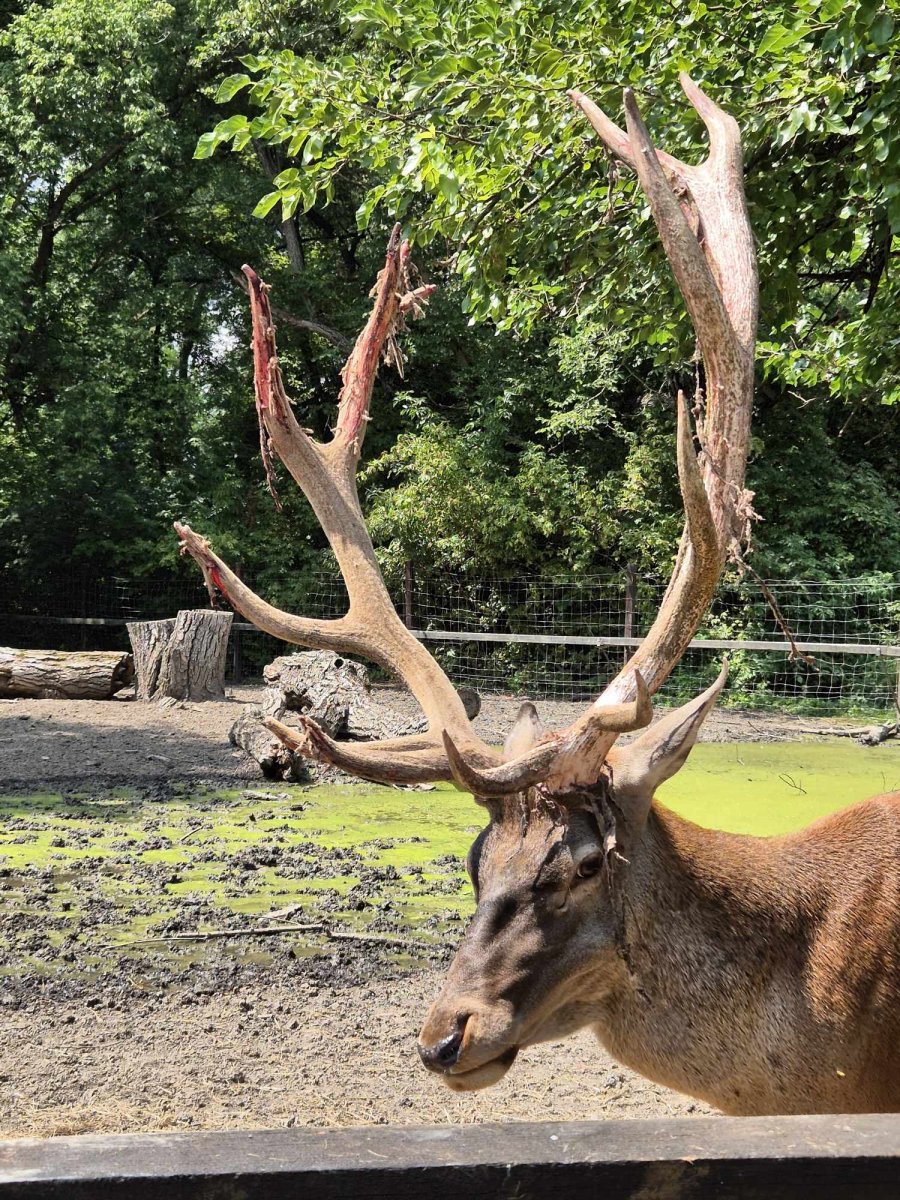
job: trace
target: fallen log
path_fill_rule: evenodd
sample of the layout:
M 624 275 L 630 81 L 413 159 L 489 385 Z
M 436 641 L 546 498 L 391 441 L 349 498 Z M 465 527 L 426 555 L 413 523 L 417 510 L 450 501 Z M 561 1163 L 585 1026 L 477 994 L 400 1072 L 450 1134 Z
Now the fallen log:
M 876 746 L 889 739 L 895 737 L 900 736 L 900 721 L 895 721 L 879 726 L 875 726 L 867 730 L 860 735 L 858 739 L 862 745 L 872 746 Z
M 301 780 L 309 779 L 317 771 L 313 763 L 288 749 L 262 722 L 267 718 L 273 718 L 289 727 L 302 728 L 292 714 L 300 714 L 312 719 L 332 738 L 360 742 L 407 735 L 425 730 L 426 723 L 422 713 L 398 718 L 385 709 L 371 693 L 367 668 L 361 663 L 329 651 L 312 651 L 277 657 L 262 670 L 267 686 L 259 703 L 246 706 L 230 730 L 229 741 L 257 761 L 265 778 L 275 781 L 289 777 Z M 471 721 L 480 710 L 480 697 L 473 688 L 460 688 L 460 694 Z
M 229 735 L 231 744 L 243 750 L 258 763 L 265 778 L 271 780 L 282 780 L 291 774 L 294 760 L 294 756 L 281 741 L 262 724 L 262 706 L 254 705 L 246 705 L 243 713 L 232 725 Z
M 133 655 L 120 651 L 89 651 L 74 652 L 21 649 L 2 647 L 0 651 L 0 697 L 28 697 L 42 699 L 83 699 L 106 700 L 130 684 L 134 676 Z
M 311 717 L 333 738 L 346 736 L 352 727 L 353 731 L 367 730 L 362 736 L 385 737 L 377 707 L 372 703 L 367 668 L 361 663 L 329 651 L 311 651 L 278 657 L 263 669 L 263 676 L 268 686 L 262 701 L 263 714 L 281 719 L 278 711 L 303 713 Z
M 870 746 L 875 746 L 886 740 L 900 735 L 900 722 L 890 722 L 881 726 L 848 728 L 827 726 L 810 727 L 806 726 L 792 726 L 792 732 L 808 735 L 831 737 L 844 737 L 853 738 L 863 745 Z

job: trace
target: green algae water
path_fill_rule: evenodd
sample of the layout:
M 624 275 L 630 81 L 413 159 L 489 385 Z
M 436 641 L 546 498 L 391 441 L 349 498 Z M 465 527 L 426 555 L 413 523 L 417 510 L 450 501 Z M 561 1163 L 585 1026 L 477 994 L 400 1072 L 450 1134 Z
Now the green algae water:
M 175 933 L 247 926 L 275 911 L 291 911 L 294 922 L 319 921 L 333 928 L 409 938 L 420 947 L 453 945 L 474 902 L 461 863 L 485 816 L 470 797 L 445 784 L 424 791 L 404 791 L 380 786 L 310 787 L 262 785 L 240 791 L 177 791 L 163 800 L 124 788 L 107 792 L 0 796 L 0 973 L 119 970 L 124 956 L 147 954 L 140 946 Z M 784 833 L 873 794 L 900 789 L 900 746 L 865 747 L 836 741 L 820 742 L 707 744 L 696 747 L 684 769 L 661 789 L 659 799 L 685 817 L 707 827 L 760 835 Z M 168 944 L 162 941 L 154 952 L 174 965 L 189 965 L 211 951 L 201 943 Z M 241 938 L 225 949 L 235 960 L 264 959 L 271 945 Z M 327 938 L 295 936 L 291 954 L 328 953 Z
M 695 748 L 682 771 L 660 789 L 658 799 L 681 815 L 701 825 L 730 832 L 769 836 L 796 830 L 825 815 L 876 794 L 900 790 L 900 747 L 888 743 L 878 747 L 864 747 L 852 741 L 833 740 L 825 742 L 703 744 Z

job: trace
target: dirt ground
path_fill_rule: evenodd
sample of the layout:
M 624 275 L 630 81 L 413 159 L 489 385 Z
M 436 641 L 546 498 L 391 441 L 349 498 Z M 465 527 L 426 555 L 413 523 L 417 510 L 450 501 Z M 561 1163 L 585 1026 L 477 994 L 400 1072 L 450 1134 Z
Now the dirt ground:
M 262 693 L 258 686 L 232 688 L 226 701 L 167 708 L 132 701 L 128 693 L 110 701 L 17 700 L 0 702 L 0 789 L 9 792 L 42 786 L 67 788 L 77 781 L 89 780 L 98 785 L 149 783 L 158 780 L 187 780 L 227 784 L 259 779 L 258 767 L 245 755 L 228 744 L 228 732 L 246 702 L 256 700 Z M 829 719 L 718 709 L 706 720 L 701 741 L 779 741 L 804 736 L 799 730 L 835 724 Z M 514 722 L 522 698 L 486 696 L 474 728 L 488 743 L 500 744 Z M 585 708 L 583 703 L 540 701 L 538 710 L 547 727 L 565 727 Z M 378 701 L 414 717 L 418 707 L 408 694 L 389 688 L 378 689 Z
M 431 972 L 342 986 L 299 969 L 295 980 L 276 982 L 246 971 L 225 991 L 202 986 L 141 999 L 126 991 L 59 1000 L 37 994 L 0 1016 L 4 1050 L 0 1074 L 0 1137 L 47 1136 L 92 1132 L 327 1125 L 392 1124 L 683 1115 L 711 1110 L 617 1066 L 587 1033 L 522 1052 L 515 1066 L 497 1087 L 460 1097 L 422 1069 L 415 1051 L 415 1036 L 430 997 L 436 992 L 440 974 Z
M 524 1052 L 501 1085 L 473 1096 L 456 1096 L 419 1066 L 414 1037 L 452 947 L 449 941 L 428 965 L 405 962 L 365 944 L 340 944 L 308 956 L 283 946 L 267 957 L 234 953 L 215 942 L 204 956 L 150 969 L 133 957 L 107 962 L 93 975 L 17 970 L 14 960 L 0 974 L 0 1136 L 310 1124 L 411 1123 L 677 1115 L 710 1110 L 616 1066 L 588 1033 Z M 227 732 L 243 703 L 259 692 L 241 687 L 226 702 L 167 709 L 123 699 L 106 702 L 17 701 L 0 704 L 0 792 L 13 797 L 71 790 L 98 794 L 124 784 L 165 801 L 173 785 L 242 787 L 260 782 L 257 768 L 227 743 Z M 715 714 L 704 736 L 717 741 L 787 739 L 814 722 L 726 711 Z M 55 889 L 46 870 L 27 885 L 37 894 L 38 917 L 0 908 L 0 924 L 35 941 L 52 926 L 39 907 Z M 519 699 L 486 698 L 476 726 L 486 740 L 500 742 L 515 717 Z M 542 703 L 542 717 L 550 725 L 570 722 L 582 705 Z M 410 698 L 385 688 L 383 702 L 410 708 Z M 154 876 L 147 875 L 143 900 L 152 909 Z

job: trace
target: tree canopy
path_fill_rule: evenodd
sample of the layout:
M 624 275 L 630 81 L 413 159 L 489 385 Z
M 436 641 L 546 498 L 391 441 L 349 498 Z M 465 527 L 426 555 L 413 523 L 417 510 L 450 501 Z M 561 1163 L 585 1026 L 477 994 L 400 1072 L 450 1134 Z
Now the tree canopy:
M 670 151 L 687 159 L 702 153 L 703 129 L 680 97 L 676 73 L 686 69 L 738 118 L 745 139 L 748 195 L 761 261 L 763 329 L 762 366 L 767 377 L 853 399 L 897 401 L 895 281 L 886 270 L 893 238 L 900 230 L 900 132 L 894 119 L 900 99 L 900 61 L 893 14 L 871 0 L 806 0 L 799 4 L 717 6 L 695 1 L 676 8 L 648 0 L 621 5 L 533 0 L 508 5 L 496 0 L 366 0 L 332 6 L 342 33 L 302 55 L 289 48 L 242 58 L 243 70 L 222 80 L 216 97 L 237 110 L 201 137 L 196 154 L 205 158 L 223 141 L 239 149 L 255 138 L 280 147 L 288 164 L 256 207 L 261 216 L 279 204 L 285 216 L 329 200 L 348 171 L 358 180 L 357 224 L 364 230 L 377 212 L 405 219 L 411 237 L 422 247 L 438 243 L 465 284 L 464 308 L 475 318 L 526 332 L 538 321 L 589 320 L 620 333 L 665 365 L 684 361 L 688 329 L 653 229 L 628 173 L 621 172 L 567 101 L 566 90 L 577 85 L 613 114 L 620 111 L 623 85 L 638 90 L 652 126 Z
M 376 543 L 391 570 L 410 558 L 426 568 L 546 572 L 635 564 L 667 571 L 681 523 L 673 468 L 674 390 L 695 380 L 691 330 L 637 189 L 570 108 L 565 89 L 578 86 L 616 116 L 623 86 L 634 87 L 657 141 L 686 159 L 703 154 L 703 132 L 675 82 L 684 67 L 740 121 L 744 133 L 748 196 L 761 259 L 762 311 L 752 486 L 758 491 L 757 569 L 772 575 L 900 571 L 896 402 L 900 394 L 895 257 L 900 219 L 897 4 L 830 0 L 738 5 L 468 0 L 269 2 L 18 0 L 0 10 L 0 476 L 0 562 L 7 576 L 39 581 L 63 570 L 138 575 L 177 570 L 171 519 L 186 518 L 284 603 L 322 556 L 322 539 L 300 496 L 285 485 L 286 513 L 273 512 L 258 459 L 245 297 L 236 280 L 244 260 L 272 283 L 285 377 L 305 423 L 322 433 L 332 419 L 341 363 L 363 317 L 391 221 L 404 222 L 421 276 L 441 285 L 428 314 L 406 337 L 406 378 L 382 372 L 362 485 Z

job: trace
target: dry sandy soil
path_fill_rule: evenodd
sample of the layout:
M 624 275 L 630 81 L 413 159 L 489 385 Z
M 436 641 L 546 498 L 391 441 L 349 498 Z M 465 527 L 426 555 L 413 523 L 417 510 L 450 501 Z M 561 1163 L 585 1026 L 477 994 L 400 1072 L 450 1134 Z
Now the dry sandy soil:
M 60 1135 L 84 1132 L 391 1123 L 427 1123 L 679 1115 L 710 1110 L 617 1066 L 588 1034 L 524 1051 L 506 1078 L 492 1090 L 459 1097 L 420 1067 L 415 1050 L 415 1036 L 428 1001 L 437 989 L 439 974 L 426 972 L 400 978 L 346 986 L 318 983 L 300 974 L 293 984 L 246 976 L 229 991 L 206 994 L 206 987 L 141 999 L 132 995 L 60 1000 L 35 995 L 0 1017 L 4 1050 L 0 1074 L 0 1136 Z
M 137 980 L 133 961 L 90 981 L 50 977 L 19 978 L 15 971 L 0 979 L 0 1136 L 178 1128 L 258 1127 L 297 1124 L 421 1123 L 521 1119 L 567 1119 L 684 1114 L 709 1110 L 621 1069 L 603 1053 L 589 1034 L 525 1051 L 503 1083 L 486 1092 L 459 1098 L 418 1066 L 414 1036 L 440 975 L 434 968 L 407 973 L 363 947 L 352 945 L 325 956 L 279 961 L 274 970 L 212 952 L 201 967 L 164 978 Z M 227 744 L 227 733 L 242 704 L 258 691 L 242 687 L 227 702 L 166 709 L 122 699 L 108 702 L 20 701 L 0 704 L 0 791 L 11 793 L 128 783 L 144 788 L 185 780 L 241 785 L 258 778 L 256 767 Z M 791 719 L 725 711 L 714 716 L 705 735 L 714 740 L 774 740 L 796 735 Z M 488 741 L 500 741 L 515 717 L 518 699 L 487 698 L 476 727 Z M 567 724 L 582 706 L 558 703 L 540 705 L 547 724 Z M 385 689 L 384 701 L 400 707 L 411 705 L 409 698 Z
M 165 708 L 124 698 L 105 701 L 20 700 L 0 702 L 0 790 L 11 792 L 40 785 L 66 787 L 77 781 L 89 780 L 98 785 L 185 779 L 226 784 L 260 779 L 257 765 L 227 743 L 228 731 L 246 702 L 259 698 L 261 689 L 248 686 L 232 689 L 227 701 Z M 720 710 L 708 717 L 700 738 L 705 741 L 777 741 L 803 736 L 799 729 L 834 723 L 814 718 Z M 521 698 L 486 696 L 474 729 L 490 743 L 501 743 L 515 720 Z M 547 727 L 564 727 L 584 709 L 583 703 L 541 701 L 538 709 Z M 378 689 L 379 701 L 412 718 L 419 710 L 410 696 L 394 688 Z

